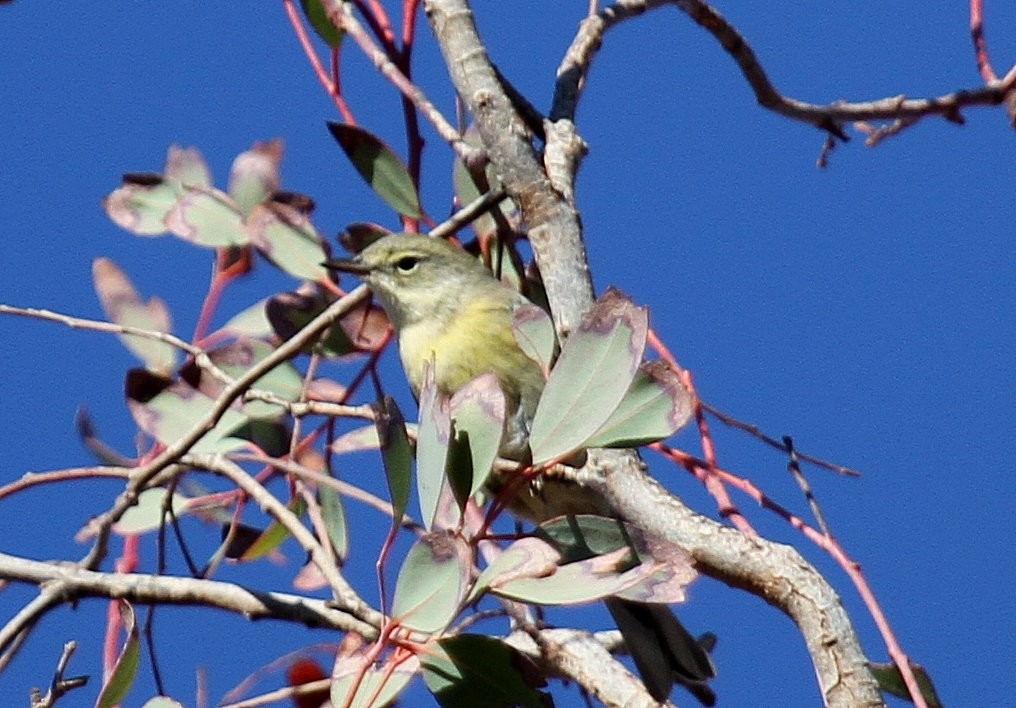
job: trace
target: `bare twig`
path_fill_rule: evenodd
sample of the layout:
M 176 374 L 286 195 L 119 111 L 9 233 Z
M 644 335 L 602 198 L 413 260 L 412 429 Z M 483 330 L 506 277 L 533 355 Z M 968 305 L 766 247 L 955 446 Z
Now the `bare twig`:
M 363 285 L 334 302 L 296 334 L 226 387 L 217 398 L 211 410 L 186 434 L 165 449 L 148 463 L 134 470 L 126 489 L 118 498 L 111 509 L 93 520 L 92 526 L 96 531 L 96 540 L 92 549 L 82 562 L 85 567 L 95 568 L 105 556 L 109 532 L 113 524 L 118 521 L 126 510 L 135 504 L 140 493 L 156 475 L 173 465 L 199 440 L 209 431 L 213 429 L 220 418 L 235 400 L 257 380 L 277 366 L 295 356 L 337 320 L 362 303 L 368 297 L 368 291 Z
M 352 13 L 348 5 L 340 0 L 323 0 L 322 4 L 330 20 L 353 39 L 382 75 L 386 78 L 405 96 L 411 101 L 455 152 L 465 159 L 475 150 L 465 142 L 458 130 L 451 125 L 418 87 L 411 82 L 399 68 L 373 40 Z
M 985 87 L 957 91 L 936 97 L 910 99 L 900 96 L 861 102 L 838 101 L 824 105 L 809 103 L 785 96 L 776 89 L 748 41 L 717 10 L 701 0 L 621 0 L 583 21 L 559 68 L 551 120 L 573 119 L 578 100 L 590 65 L 608 29 L 619 22 L 667 5 L 674 5 L 711 34 L 734 60 L 753 91 L 760 105 L 783 116 L 812 125 L 843 141 L 850 140 L 843 127 L 847 123 L 876 120 L 894 121 L 892 127 L 879 133 L 878 140 L 867 142 L 871 146 L 928 116 L 940 116 L 951 122 L 962 123 L 961 109 L 973 106 L 989 106 L 1003 103 L 1016 85 L 1016 72 L 1012 71 L 1000 80 L 994 78 L 993 72 L 983 72 Z M 972 0 L 971 12 L 977 48 L 980 29 L 979 1 Z
M 107 573 L 86 570 L 67 563 L 46 563 L 0 553 L 0 575 L 11 580 L 46 587 L 55 598 L 50 601 L 52 606 L 90 598 L 122 598 L 137 603 L 151 603 L 215 607 L 242 615 L 249 619 L 283 619 L 314 628 L 328 628 L 357 633 L 370 639 L 378 635 L 376 626 L 343 610 L 337 609 L 328 601 L 283 593 L 254 591 L 231 583 L 210 580 L 131 573 L 127 574 Z

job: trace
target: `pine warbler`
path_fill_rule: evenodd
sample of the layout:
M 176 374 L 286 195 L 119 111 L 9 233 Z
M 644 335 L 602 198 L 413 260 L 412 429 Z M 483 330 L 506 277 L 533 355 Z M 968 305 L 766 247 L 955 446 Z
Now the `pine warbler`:
M 490 372 L 495 375 L 506 397 L 506 424 L 500 455 L 517 461 L 526 457 L 529 426 L 545 383 L 540 367 L 519 348 L 512 331 L 513 309 L 527 301 L 521 294 L 498 281 L 474 256 L 440 239 L 394 233 L 377 240 L 352 259 L 329 262 L 331 268 L 356 275 L 367 284 L 388 315 L 398 335 L 401 362 L 414 395 L 419 396 L 427 363 L 434 361 L 435 382 L 441 394 L 450 396 L 476 376 Z M 668 697 L 675 681 L 689 689 L 704 705 L 713 705 L 716 698 L 706 682 L 716 674 L 708 654 L 665 606 L 610 598 L 605 602 L 621 630 L 649 693 L 660 702 Z M 513 513 L 535 523 L 566 514 L 616 515 L 606 501 L 585 488 L 557 477 L 544 479 L 540 485 L 526 485 L 508 507 Z M 489 486 L 500 488 L 504 481 L 494 478 Z

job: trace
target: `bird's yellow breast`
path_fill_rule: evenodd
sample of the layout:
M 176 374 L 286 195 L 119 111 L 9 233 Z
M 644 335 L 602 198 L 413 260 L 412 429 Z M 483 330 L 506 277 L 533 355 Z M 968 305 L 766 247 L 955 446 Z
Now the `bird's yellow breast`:
M 443 318 L 437 316 L 421 320 L 404 327 L 399 336 L 400 357 L 412 390 L 418 395 L 422 386 L 426 364 L 433 358 L 435 365 L 435 381 L 441 394 L 451 395 L 475 377 L 490 372 L 496 376 L 506 396 L 509 414 L 522 405 L 530 418 L 544 383 L 540 367 L 519 348 L 512 331 L 512 309 L 518 296 L 505 288 L 504 292 L 493 290 L 478 294 L 465 305 Z

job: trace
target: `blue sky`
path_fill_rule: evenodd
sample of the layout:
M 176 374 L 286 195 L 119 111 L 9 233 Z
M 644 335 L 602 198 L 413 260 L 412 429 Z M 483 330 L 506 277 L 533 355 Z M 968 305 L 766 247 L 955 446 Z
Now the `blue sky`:
M 792 435 L 801 450 L 864 471 L 855 481 L 808 469 L 809 478 L 838 539 L 862 566 L 907 653 L 930 670 L 947 705 L 1001 705 L 1015 694 L 1016 648 L 1015 568 L 1011 548 L 1016 522 L 1009 486 L 1016 396 L 1016 249 L 1013 245 L 1013 133 L 1001 109 L 970 110 L 964 128 L 931 119 L 872 150 L 859 137 L 837 148 L 826 171 L 814 167 L 823 136 L 760 109 L 731 62 L 708 36 L 676 11 L 662 11 L 617 28 L 597 58 L 579 114 L 579 130 L 590 146 L 577 189 L 596 287 L 615 285 L 651 308 L 652 323 L 710 403 L 777 436 Z M 277 3 L 238 10 L 204 2 L 95 4 L 52 11 L 22 1 L 0 9 L 0 116 L 2 227 L 6 242 L 0 302 L 101 318 L 90 275 L 93 258 L 110 256 L 144 293 L 167 300 L 179 336 L 192 333 L 210 272 L 210 253 L 171 238 L 141 240 L 113 226 L 98 205 L 125 172 L 160 171 L 170 143 L 197 146 L 223 186 L 233 157 L 259 139 L 285 140 L 284 185 L 317 200 L 316 226 L 330 236 L 355 220 L 397 225 L 392 214 L 359 182 L 324 127 L 338 116 L 314 79 Z M 778 87 L 798 98 L 818 102 L 932 94 L 978 85 L 964 7 L 895 1 L 834 13 L 821 4 L 720 8 L 748 36 Z M 115 338 L 21 319 L 0 318 L 2 483 L 26 473 L 90 464 L 72 427 L 75 408 L 86 405 L 106 440 L 129 454 L 136 430 L 122 400 L 123 373 L 136 363 Z M 720 705 L 816 705 L 819 698 L 803 645 L 791 622 L 755 598 L 704 579 L 678 613 L 693 631 L 716 631 Z M 252 625 L 205 610 L 174 610 L 161 613 L 156 635 L 173 695 L 192 703 L 195 664 L 205 664 L 215 700 L 251 670 L 290 650 L 334 637 L 275 625 Z M 480 27 L 500 68 L 539 108 L 548 108 L 555 68 L 587 4 L 530 2 L 477 3 Z M 81 556 L 70 537 L 118 491 L 113 483 L 93 482 L 72 488 L 38 490 L 0 503 L 1 550 L 41 559 Z M 66 639 L 83 642 L 70 673 L 93 673 L 93 686 L 66 705 L 94 701 L 104 604 L 87 602 L 48 616 L 0 683 L 0 695 L 17 696 L 44 682 Z M 784 505 L 808 514 L 778 455 L 716 423 L 720 464 L 751 479 Z M 346 52 L 348 98 L 361 121 L 401 150 L 402 132 L 395 95 L 350 45 Z M 763 534 L 798 545 L 838 588 L 872 660 L 885 660 L 885 648 L 854 590 L 832 562 L 782 523 L 734 495 Z M 439 217 L 448 210 L 450 157 L 429 131 L 424 202 Z M 989 42 L 999 74 L 1016 54 L 1016 8 L 992 5 L 987 16 Z M 264 266 L 226 298 L 219 320 L 294 283 Z M 452 97 L 424 24 L 416 75 L 437 104 L 448 111 Z M 302 556 L 292 547 L 288 567 L 226 568 L 223 578 L 283 591 Z M 715 505 L 695 481 L 660 463 L 653 470 L 698 511 L 716 517 Z M 0 618 L 8 619 L 32 594 L 17 587 L 0 595 Z M 373 539 L 351 577 L 370 597 Z M 385 361 L 394 392 L 409 400 L 391 356 Z M 562 616 L 605 627 L 604 612 Z M 674 442 L 697 453 L 695 436 L 685 433 Z M 364 530 L 384 521 L 365 513 Z M 129 704 L 144 700 L 145 682 Z

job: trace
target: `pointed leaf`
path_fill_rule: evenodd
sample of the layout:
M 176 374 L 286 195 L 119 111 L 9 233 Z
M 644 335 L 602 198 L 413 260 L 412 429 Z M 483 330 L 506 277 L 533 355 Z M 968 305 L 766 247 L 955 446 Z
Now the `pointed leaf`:
M 466 464 L 456 466 L 460 472 L 468 467 L 469 473 L 461 486 L 460 501 L 462 505 L 485 484 L 492 470 L 503 436 L 506 406 L 505 397 L 493 373 L 486 373 L 470 381 L 455 393 L 450 402 L 450 415 L 454 428 L 454 437 L 451 442 L 449 462 L 459 453 L 464 454 Z M 457 485 L 452 483 L 453 493 Z M 449 481 L 454 477 L 450 472 Z
M 369 222 L 355 222 L 348 225 L 338 238 L 340 244 L 347 252 L 355 254 L 360 252 L 370 244 L 386 235 L 393 233 L 391 230 L 377 224 Z
M 463 706 L 521 706 L 525 708 L 545 708 L 548 698 L 534 688 L 545 685 L 545 681 L 532 661 L 501 640 L 483 635 L 463 634 L 443 638 L 432 644 L 420 655 L 424 681 L 439 703 L 446 708 L 457 708 Z
M 165 177 L 185 185 L 200 187 L 212 187 L 211 173 L 201 153 L 195 148 L 186 148 L 176 145 L 171 145 L 167 152 L 167 158 L 164 173 Z
M 283 152 L 283 143 L 280 138 L 265 142 L 256 142 L 251 149 L 240 154 L 236 157 L 231 168 L 228 191 L 241 214 L 248 215 L 254 207 L 262 202 L 279 189 L 280 182 L 279 169 Z
M 442 487 L 445 482 L 445 471 L 450 432 L 450 421 L 447 400 L 440 396 L 435 385 L 432 361 L 427 365 L 424 377 L 424 384 L 420 392 L 419 409 L 420 418 L 416 451 L 417 471 L 417 489 L 421 511 L 421 519 L 425 527 L 430 531 L 438 509 Z
M 277 520 L 274 520 L 269 526 L 244 552 L 239 560 L 246 562 L 257 560 L 277 550 L 282 543 L 290 537 L 290 531 Z M 306 512 L 306 504 L 302 497 L 297 497 L 286 506 L 297 518 L 301 518 Z
M 631 569 L 640 564 L 639 573 L 627 576 L 631 583 L 615 595 L 640 602 L 659 603 L 673 603 L 686 601 L 686 588 L 697 576 L 689 555 L 681 548 L 670 542 L 647 534 L 616 519 L 590 515 L 576 515 L 547 520 L 534 531 L 540 537 L 550 542 L 562 555 L 564 563 L 605 555 L 627 548 L 630 554 L 620 569 Z
M 425 535 L 411 548 L 400 570 L 393 599 L 393 615 L 405 626 L 422 632 L 437 633 L 446 628 L 459 612 L 465 595 L 471 564 L 471 552 L 469 546 L 462 538 L 449 533 L 440 532 Z
M 166 221 L 167 216 L 184 193 L 182 184 L 177 180 L 166 178 L 156 174 L 132 174 L 124 176 L 124 184 L 108 195 L 102 202 L 102 206 L 108 217 L 120 227 L 137 235 L 146 236 L 158 236 L 166 234 L 169 230 Z
M 243 310 L 232 317 L 219 329 L 220 333 L 253 339 L 268 339 L 274 334 L 265 312 L 267 298 L 259 301 Z
M 377 429 L 375 425 L 367 425 L 348 432 L 335 439 L 330 448 L 334 454 L 345 454 L 369 450 L 380 449 L 380 443 Z
M 913 702 L 898 667 L 894 664 L 872 663 L 868 665 L 877 681 L 881 690 L 891 695 Z M 930 676 L 924 667 L 917 664 L 911 663 L 911 668 L 915 675 L 921 694 L 929 708 L 941 708 L 942 704 Z
M 329 121 L 328 128 L 358 172 L 380 198 L 402 215 L 412 218 L 419 218 L 421 214 L 417 191 L 409 172 L 394 152 L 374 135 L 358 127 Z
M 267 343 L 256 339 L 241 339 L 233 343 L 207 352 L 210 360 L 227 374 L 234 379 L 241 377 L 254 366 L 273 353 L 274 348 Z M 250 387 L 272 393 L 287 401 L 298 401 L 303 387 L 303 378 L 290 363 L 286 362 L 275 367 L 254 382 Z M 242 408 L 244 415 L 254 418 L 279 418 L 287 412 L 280 406 L 261 401 L 251 401 L 243 404 Z M 200 390 L 214 399 L 225 387 L 225 383 L 202 373 Z
M 162 487 L 143 490 L 138 496 L 137 503 L 128 509 L 112 528 L 116 533 L 124 535 L 138 535 L 158 529 L 162 523 L 165 501 L 168 491 Z M 179 518 L 185 513 L 188 499 L 180 493 L 174 493 L 172 497 L 172 507 L 174 515 Z M 171 523 L 170 517 L 166 516 L 166 524 Z
M 332 546 L 338 559 L 342 563 L 349 555 L 349 539 L 347 517 L 342 496 L 333 487 L 326 485 L 321 485 L 318 489 L 319 503 L 321 507 L 323 520 Z
M 123 702 L 132 687 L 140 661 L 140 642 L 133 608 L 126 600 L 119 600 L 119 606 L 124 631 L 127 636 L 108 679 L 103 687 L 96 704 L 97 708 L 111 708 Z
M 549 378 L 535 414 L 530 434 L 530 444 L 535 465 L 566 456 L 578 449 L 602 426 L 618 406 L 634 378 L 643 354 L 648 330 L 648 316 L 645 308 L 637 308 L 625 295 L 611 288 L 599 299 L 574 333 L 569 337 Z
M 554 546 L 541 538 L 526 536 L 514 542 L 504 549 L 486 569 L 478 577 L 470 593 L 467 604 L 473 603 L 494 584 L 503 585 L 520 578 L 541 578 L 555 573 L 561 560 L 561 554 Z
M 410 495 L 412 476 L 412 452 L 406 431 L 404 419 L 394 399 L 386 395 L 382 400 L 372 406 L 375 413 L 375 427 L 380 446 L 393 509 L 393 525 L 399 525 L 406 512 Z
M 379 708 L 392 704 L 419 671 L 419 661 L 413 656 L 395 666 L 384 665 L 375 668 L 364 658 L 357 656 L 340 659 L 335 670 L 330 690 L 331 705 L 347 708 Z
M 182 239 L 201 246 L 217 248 L 232 246 L 246 245 L 249 239 L 244 229 L 243 217 L 230 197 L 221 191 L 211 188 L 183 186 L 184 193 L 166 215 L 165 222 L 169 231 Z
M 678 377 L 664 361 L 654 361 L 643 364 L 621 402 L 601 428 L 585 442 L 584 447 L 633 447 L 668 438 L 685 425 L 693 416 L 693 399 Z
M 142 708 L 184 708 L 183 704 L 176 700 L 166 696 L 156 696 L 146 701 L 142 706 Z
M 342 30 L 336 27 L 329 18 L 320 0 L 301 0 L 301 6 L 309 22 L 317 34 L 333 49 L 337 49 L 345 34 Z
M 322 239 L 311 223 L 307 215 L 291 205 L 276 201 L 256 204 L 247 218 L 246 227 L 250 242 L 273 263 L 288 274 L 306 280 L 320 280 L 328 277 L 328 271 L 322 264 L 329 256 Z
M 157 390 L 153 390 L 153 380 L 157 378 L 145 371 L 136 369 L 128 372 L 126 385 L 128 409 L 140 429 L 166 445 L 171 445 L 193 429 L 196 424 L 212 410 L 214 401 L 186 384 L 166 382 L 154 385 Z M 194 453 L 219 452 L 229 452 L 246 446 L 243 440 L 228 436 L 247 421 L 243 415 L 228 408 L 215 427 L 198 440 L 190 450 Z
M 127 276 L 110 259 L 98 258 L 93 263 L 93 280 L 96 291 L 106 316 L 112 323 L 153 331 L 167 333 L 171 331 L 170 316 L 164 301 L 154 297 L 144 304 Z M 155 339 L 133 335 L 118 335 L 123 344 L 144 362 L 147 369 L 166 376 L 174 369 L 177 359 L 177 349 L 171 345 Z
M 536 305 L 530 303 L 526 303 L 514 308 L 512 325 L 514 337 L 519 346 L 526 355 L 538 363 L 546 377 L 550 371 L 556 346 L 556 337 L 553 323 L 546 311 Z

